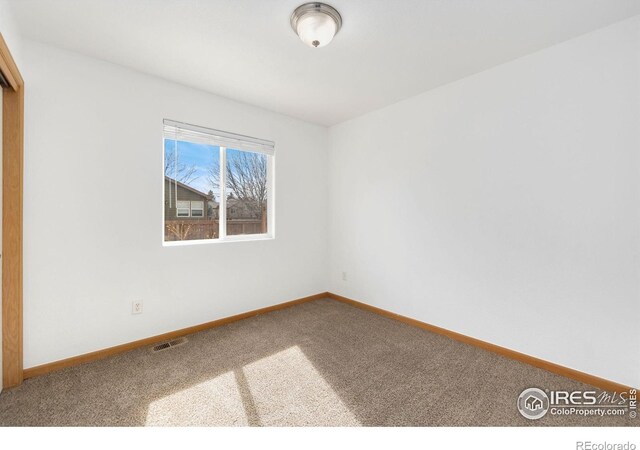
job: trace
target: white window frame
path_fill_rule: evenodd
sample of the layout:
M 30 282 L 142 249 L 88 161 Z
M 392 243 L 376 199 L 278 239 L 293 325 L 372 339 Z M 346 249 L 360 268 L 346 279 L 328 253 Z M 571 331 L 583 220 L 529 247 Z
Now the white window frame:
M 275 142 L 198 126 L 165 119 L 164 123 L 163 144 L 163 155 L 165 140 L 176 140 L 218 146 L 220 150 L 220 169 L 219 218 L 219 237 L 215 239 L 210 239 L 175 241 L 165 241 L 165 226 L 164 215 L 162 222 L 162 238 L 163 246 L 175 246 L 263 240 L 270 240 L 275 239 Z M 264 154 L 267 159 L 267 233 L 232 235 L 226 235 L 227 217 L 226 160 L 227 148 L 235 150 Z M 206 216 L 205 209 L 208 205 L 204 201 L 202 218 Z M 190 217 L 193 217 L 191 211 L 190 207 Z

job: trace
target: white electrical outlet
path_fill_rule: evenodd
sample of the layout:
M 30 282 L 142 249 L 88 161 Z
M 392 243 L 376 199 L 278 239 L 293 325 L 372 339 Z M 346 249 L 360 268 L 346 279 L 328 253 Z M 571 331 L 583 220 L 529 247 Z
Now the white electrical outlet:
M 143 311 L 143 304 L 142 300 L 134 300 L 132 303 L 132 314 L 141 314 Z
M 347 281 L 347 272 L 342 272 L 342 279 L 343 281 Z

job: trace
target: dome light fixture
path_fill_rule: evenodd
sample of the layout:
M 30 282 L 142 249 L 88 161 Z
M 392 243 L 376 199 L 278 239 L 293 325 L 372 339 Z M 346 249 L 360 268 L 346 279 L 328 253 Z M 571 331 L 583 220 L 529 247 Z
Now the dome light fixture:
M 298 6 L 292 14 L 290 21 L 292 28 L 298 35 L 303 42 L 311 47 L 318 48 L 329 44 L 342 25 L 342 18 L 338 11 L 334 8 L 326 4 L 317 2 L 311 2 Z

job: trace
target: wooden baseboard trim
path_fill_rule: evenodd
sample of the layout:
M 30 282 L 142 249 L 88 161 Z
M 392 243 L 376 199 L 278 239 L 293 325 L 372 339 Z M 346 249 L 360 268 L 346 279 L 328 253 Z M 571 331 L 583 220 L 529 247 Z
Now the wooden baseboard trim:
M 398 321 L 442 335 L 463 343 L 471 345 L 529 365 L 587 384 L 606 391 L 619 392 L 630 391 L 631 387 L 553 363 L 471 337 L 429 324 L 376 307 L 345 297 L 328 292 L 328 297 L 333 299 Z
M 290 307 L 315 300 L 330 297 L 327 292 L 318 294 L 259 309 L 216 320 L 190 327 L 158 335 L 116 346 L 73 357 L 25 369 L 23 372 L 23 378 L 26 379 L 44 375 L 58 370 L 106 358 L 115 355 L 142 347 L 152 345 L 164 341 L 173 339 L 239 321 L 247 318 Z
M 615 392 L 621 392 L 628 391 L 631 387 L 569 368 L 471 337 L 429 324 L 354 300 L 337 294 L 326 292 L 271 306 L 228 317 L 186 328 L 81 355 L 29 368 L 23 371 L 23 378 L 28 379 L 66 368 L 102 359 L 142 347 L 173 339 L 239 321 L 254 316 L 324 298 L 328 298 L 402 322 L 406 324 L 439 334 L 463 343 L 471 345 L 532 366 L 605 390 Z

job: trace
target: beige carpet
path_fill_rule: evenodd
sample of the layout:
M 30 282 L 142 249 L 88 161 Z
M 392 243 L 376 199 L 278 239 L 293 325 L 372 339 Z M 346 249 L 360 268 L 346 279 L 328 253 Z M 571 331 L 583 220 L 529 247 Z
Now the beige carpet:
M 516 408 L 517 397 L 524 388 L 581 389 L 587 386 L 408 325 L 331 300 L 319 300 L 189 336 L 186 344 L 155 353 L 145 348 L 26 381 L 21 387 L 0 394 L 0 425 L 156 426 L 163 425 L 252 426 L 363 426 L 572 425 L 638 425 L 638 420 L 623 418 L 588 418 L 547 416 L 535 422 L 522 418 Z

